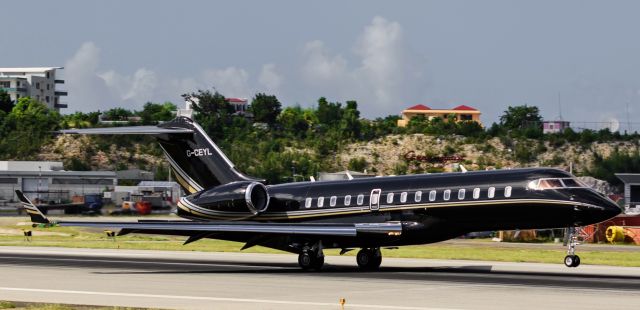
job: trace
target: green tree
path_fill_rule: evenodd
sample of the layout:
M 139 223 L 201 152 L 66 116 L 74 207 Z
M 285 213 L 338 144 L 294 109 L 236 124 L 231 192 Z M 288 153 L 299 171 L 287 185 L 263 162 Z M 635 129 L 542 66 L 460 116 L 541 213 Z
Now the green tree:
M 17 103 L 13 108 L 10 113 L 6 115 L 0 129 L 0 157 L 20 159 L 33 159 L 38 153 L 41 146 L 51 138 L 51 132 L 59 129 L 61 118 L 59 113 L 49 109 L 43 104 L 36 100 L 27 97 L 19 98 Z
M 358 111 L 357 102 L 355 101 L 347 101 L 345 109 L 341 112 L 342 116 L 340 123 L 340 130 L 345 138 L 356 138 L 360 137 L 361 133 L 361 123 L 359 119 L 361 113 Z
M 297 136 L 303 136 L 309 128 L 309 124 L 304 117 L 304 112 L 302 108 L 298 105 L 292 107 L 288 107 L 283 110 L 279 115 L 277 120 L 281 124 L 283 129 L 288 132 L 292 133 Z
M 142 123 L 146 125 L 156 124 L 161 121 L 169 121 L 175 117 L 175 112 L 177 108 L 174 104 L 170 102 L 166 102 L 162 104 L 158 104 L 150 102 L 148 102 L 143 106 L 143 110 L 137 113 L 141 118 Z
M 0 111 L 4 111 L 6 113 L 10 113 L 14 106 L 14 103 L 7 92 L 1 89 L 0 90 Z
M 278 116 L 282 111 L 281 104 L 278 100 L 275 95 L 267 95 L 263 93 L 259 93 L 254 96 L 251 105 L 250 110 L 253 114 L 254 120 L 257 122 L 263 122 L 268 124 L 271 126 L 275 124 Z
M 341 104 L 339 103 L 328 102 L 325 97 L 321 97 L 318 101 L 318 105 L 316 113 L 318 120 L 321 124 L 330 125 L 337 123 L 341 120 L 342 113 Z
M 539 109 L 535 106 L 531 106 L 524 105 L 520 106 L 514 106 L 516 107 L 509 106 L 507 110 L 503 114 L 500 118 L 500 124 L 504 127 L 508 129 L 514 130 L 518 130 L 530 127 L 540 127 L 541 122 L 542 118 L 539 114 Z
M 104 112 L 102 117 L 106 120 L 115 121 L 127 121 L 129 116 L 133 116 L 133 112 L 129 110 L 122 108 L 117 107 L 119 108 L 114 108 Z
M 231 116 L 234 112 L 234 110 L 230 103 L 226 100 L 224 96 L 216 91 L 213 93 L 208 90 L 198 90 L 197 92 L 183 95 L 186 100 L 191 100 L 193 104 L 192 107 L 195 112 L 195 120 L 201 125 L 208 135 L 214 138 L 218 138 L 222 139 L 225 135 L 225 130 L 231 122 Z

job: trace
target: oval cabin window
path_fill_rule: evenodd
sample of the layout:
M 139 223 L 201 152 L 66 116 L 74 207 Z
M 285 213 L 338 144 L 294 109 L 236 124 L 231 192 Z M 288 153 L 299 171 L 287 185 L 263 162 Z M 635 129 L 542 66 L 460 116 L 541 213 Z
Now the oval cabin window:
M 421 201 L 422 191 L 416 191 L 415 194 L 414 198 L 415 202 L 419 202 Z
M 312 198 L 306 198 L 305 203 L 305 208 L 310 208 L 312 204 Z
M 433 191 L 430 191 L 429 196 L 429 201 L 431 201 L 431 202 L 436 200 L 436 196 L 437 192 L 435 190 L 431 190 Z
M 443 198 L 446 202 L 447 201 L 450 199 L 451 190 L 445 190 L 443 194 Z
M 350 195 L 346 195 L 344 199 L 344 204 L 345 206 L 349 206 L 351 201 L 351 197 Z
M 458 192 L 458 199 L 460 200 L 464 200 L 465 198 L 466 190 L 464 189 L 460 189 Z
M 330 199 L 330 206 L 333 207 L 335 206 L 337 201 L 337 197 L 336 196 L 332 196 Z
M 317 206 L 319 207 L 323 207 L 324 203 L 324 197 L 319 197 L 318 199 Z
M 405 203 L 407 199 L 407 192 L 402 192 L 400 197 L 400 201 L 401 203 Z
M 487 194 L 488 198 L 494 198 L 495 194 L 495 189 L 494 187 L 490 187 Z
M 480 188 L 474 188 L 473 193 L 473 199 L 479 199 L 480 195 L 480 190 L 481 192 Z
M 393 203 L 394 193 L 388 193 L 387 196 L 386 202 L 389 204 Z
M 505 187 L 504 197 L 505 196 L 507 198 L 511 197 L 512 187 L 510 186 L 509 186 Z
M 361 194 L 357 196 L 357 205 L 362 205 L 364 200 L 364 195 Z

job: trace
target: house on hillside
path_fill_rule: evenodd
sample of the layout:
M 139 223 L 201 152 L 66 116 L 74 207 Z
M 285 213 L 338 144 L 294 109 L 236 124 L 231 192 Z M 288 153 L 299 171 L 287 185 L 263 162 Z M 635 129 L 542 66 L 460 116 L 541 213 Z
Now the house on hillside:
M 410 120 L 415 116 L 422 115 L 427 119 L 440 118 L 444 120 L 448 120 L 449 115 L 453 115 L 456 121 L 474 121 L 481 124 L 480 119 L 481 112 L 475 108 L 464 105 L 460 105 L 451 109 L 433 109 L 427 106 L 420 104 L 402 110 L 402 119 L 398 120 L 398 126 L 403 127 L 407 126 Z

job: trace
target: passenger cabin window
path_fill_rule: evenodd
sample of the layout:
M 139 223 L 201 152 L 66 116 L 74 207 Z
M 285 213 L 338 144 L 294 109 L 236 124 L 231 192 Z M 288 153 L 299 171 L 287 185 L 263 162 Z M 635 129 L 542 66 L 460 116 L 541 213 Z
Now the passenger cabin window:
M 319 197 L 318 199 L 317 206 L 319 207 L 323 207 L 324 203 L 324 197 Z
M 429 197 L 429 201 L 431 201 L 431 202 L 436 200 L 436 192 L 437 191 L 433 190 L 431 192 L 430 190 Z
M 504 196 L 507 198 L 511 197 L 512 188 L 511 186 L 507 186 L 506 188 L 505 186 Z
M 344 199 L 344 204 L 345 206 L 349 206 L 351 201 L 351 197 L 350 195 L 346 195 Z
M 406 203 L 407 197 L 407 192 L 402 192 L 400 198 L 400 202 L 402 203 Z
M 330 199 L 330 206 L 333 207 L 335 206 L 337 201 L 337 197 L 336 196 L 332 196 Z
M 495 189 L 494 187 L 490 187 L 487 194 L 488 198 L 494 198 L 495 194 Z
M 446 201 L 448 201 L 450 198 L 451 190 L 445 190 L 443 195 L 443 199 Z
M 480 188 L 474 188 L 473 193 L 473 199 L 479 199 L 480 195 Z
M 415 202 L 419 202 L 421 201 L 422 191 L 416 191 L 415 194 L 414 198 Z
M 310 208 L 312 204 L 312 198 L 306 198 L 305 203 L 305 208 Z
M 394 193 L 388 193 L 387 196 L 386 202 L 390 204 L 393 203 Z
M 458 199 L 460 200 L 464 200 L 466 191 L 465 189 L 460 189 L 458 192 Z
M 364 196 L 365 195 L 361 194 L 357 196 L 357 205 L 362 205 L 364 200 Z

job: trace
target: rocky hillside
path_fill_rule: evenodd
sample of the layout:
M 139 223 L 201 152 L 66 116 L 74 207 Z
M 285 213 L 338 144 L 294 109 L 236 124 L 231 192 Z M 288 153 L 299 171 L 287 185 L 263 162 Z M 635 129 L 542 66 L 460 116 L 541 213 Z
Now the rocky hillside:
M 164 157 L 160 154 L 155 144 L 150 139 L 129 139 L 121 137 L 118 144 L 108 138 L 84 136 L 62 135 L 55 138 L 50 144 L 43 146 L 37 160 L 56 161 L 63 161 L 67 170 L 119 170 L 132 169 L 136 168 L 153 171 L 157 167 L 167 166 Z
M 418 134 L 410 135 L 391 135 L 376 140 L 348 145 L 338 156 L 340 166 L 346 167 L 355 160 L 363 160 L 367 162 L 365 166 L 369 171 L 379 174 L 394 174 L 453 171 L 458 167 L 454 162 L 460 162 L 469 170 L 549 166 L 568 170 L 571 164 L 575 173 L 579 174 L 591 168 L 596 154 L 606 158 L 616 149 L 621 152 L 637 151 L 638 145 L 632 142 L 593 143 L 586 146 L 566 143 L 559 146 L 550 145 L 552 143 L 528 139 L 503 141 L 497 137 L 482 143 L 475 143 L 464 137 L 458 136 L 440 137 Z M 453 157 L 461 157 L 462 160 L 447 160 L 439 163 L 439 159 L 446 156 Z
M 480 142 L 460 136 L 433 136 L 421 134 L 405 134 L 403 135 L 390 135 L 370 141 L 354 143 L 343 146 L 341 151 L 333 156 L 320 156 L 311 149 L 285 148 L 283 153 L 295 153 L 314 162 L 320 162 L 322 169 L 338 171 L 348 169 L 372 172 L 379 175 L 393 175 L 432 172 L 458 171 L 460 163 L 468 170 L 477 170 L 545 166 L 568 170 L 571 165 L 575 175 L 583 175 L 592 168 L 596 155 L 606 159 L 616 150 L 622 154 L 638 150 L 637 142 L 614 142 L 600 143 L 596 142 L 584 145 L 577 143 L 565 143 L 553 146 L 551 142 L 528 139 L 513 140 L 501 138 L 494 138 Z M 43 147 L 38 160 L 63 161 L 67 170 L 120 170 L 136 168 L 153 171 L 167 168 L 167 164 L 159 149 L 151 138 L 136 138 L 122 137 L 114 138 L 79 136 L 59 136 L 54 139 L 52 143 Z M 604 191 L 610 191 L 609 185 L 586 179 Z M 241 154 L 229 154 L 231 158 L 242 158 Z M 240 169 L 250 169 L 239 164 Z

